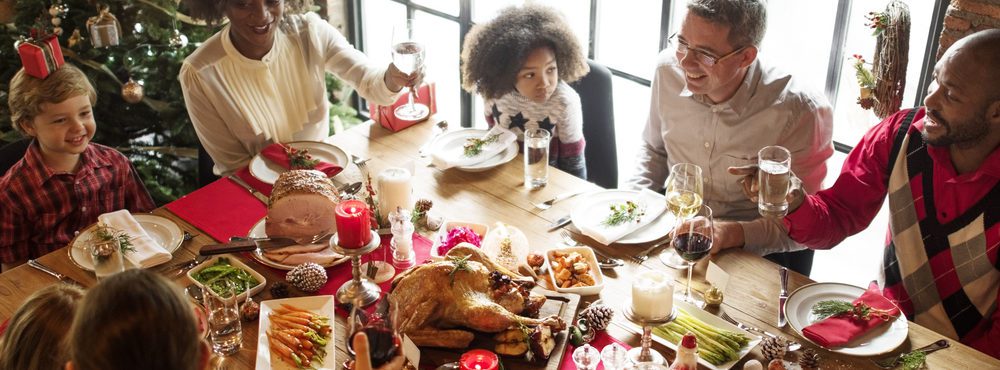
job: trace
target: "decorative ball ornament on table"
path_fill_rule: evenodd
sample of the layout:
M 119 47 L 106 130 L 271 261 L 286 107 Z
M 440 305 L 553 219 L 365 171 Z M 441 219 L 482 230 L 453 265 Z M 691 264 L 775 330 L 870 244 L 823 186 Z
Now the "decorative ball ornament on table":
M 316 263 L 310 262 L 298 265 L 286 274 L 286 280 L 295 287 L 305 292 L 310 293 L 318 291 L 327 281 L 328 277 L 324 268 Z
M 121 93 L 123 100 L 131 104 L 135 104 L 141 101 L 144 97 L 144 93 L 143 86 L 130 78 L 125 84 L 123 84 Z

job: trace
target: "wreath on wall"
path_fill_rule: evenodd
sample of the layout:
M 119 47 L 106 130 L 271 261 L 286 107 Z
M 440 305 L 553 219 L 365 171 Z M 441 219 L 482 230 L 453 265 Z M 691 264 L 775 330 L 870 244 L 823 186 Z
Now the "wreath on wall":
M 905 89 L 905 79 L 908 60 L 910 25 L 909 7 L 900 0 L 892 0 L 883 12 L 869 12 L 866 16 L 867 26 L 873 29 L 873 35 L 877 37 L 876 48 L 873 62 L 869 65 L 861 55 L 852 55 L 853 63 L 861 91 L 857 103 L 864 109 L 872 109 L 881 120 L 898 111 L 901 105 L 903 93 Z

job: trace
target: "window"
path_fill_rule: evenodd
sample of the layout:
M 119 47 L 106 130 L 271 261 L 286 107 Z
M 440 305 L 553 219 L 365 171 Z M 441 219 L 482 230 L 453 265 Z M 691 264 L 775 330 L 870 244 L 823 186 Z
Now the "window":
M 805 2 L 793 0 L 769 0 L 768 5 L 768 30 L 761 48 L 761 57 L 776 63 L 819 91 L 824 91 L 835 108 L 834 138 L 840 151 L 847 151 L 878 119 L 869 111 L 863 110 L 855 103 L 859 93 L 852 65 L 847 59 L 854 54 L 860 54 L 872 61 L 876 40 L 866 26 L 865 14 L 871 11 L 882 11 L 889 1 L 818 0 Z M 624 3 L 604 0 L 534 0 L 558 9 L 564 13 L 584 45 L 588 45 L 589 56 L 612 69 L 614 76 L 615 107 L 621 183 L 631 176 L 635 148 L 648 114 L 649 88 L 656 57 L 669 34 L 678 29 L 686 11 L 686 0 L 635 0 Z M 373 59 L 386 64 L 390 62 L 389 44 L 393 25 L 411 17 L 428 41 L 426 61 L 428 79 L 436 81 L 439 114 L 449 121 L 473 127 L 485 126 L 481 99 L 460 90 L 459 56 L 462 39 L 472 24 L 490 19 L 500 8 L 526 2 L 522 0 L 352 0 L 355 43 Z M 927 62 L 927 51 L 936 49 L 937 37 L 928 37 L 941 25 L 945 0 L 909 1 L 911 17 L 910 51 L 903 108 L 918 105 L 926 88 L 925 81 L 933 62 Z

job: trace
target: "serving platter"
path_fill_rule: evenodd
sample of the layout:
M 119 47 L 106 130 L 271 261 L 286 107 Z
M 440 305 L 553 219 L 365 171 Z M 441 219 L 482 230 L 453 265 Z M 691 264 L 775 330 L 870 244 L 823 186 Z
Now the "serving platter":
M 263 250 L 257 249 L 250 253 L 253 258 L 264 265 L 278 269 L 285 270 L 291 270 L 297 266 L 293 265 L 285 264 L 270 259 L 263 255 Z M 252 238 L 266 238 L 267 236 L 265 230 L 265 219 L 261 218 L 251 229 L 247 234 L 247 237 Z M 349 261 L 351 257 L 343 256 L 329 263 L 321 264 L 319 265 L 325 268 L 336 266 L 342 263 Z
M 335 301 L 333 296 L 324 295 L 322 296 L 315 296 L 291 298 L 263 301 L 260 305 L 256 363 L 255 370 L 293 370 L 297 368 L 289 365 L 276 357 L 272 357 L 268 340 L 267 332 L 270 326 L 269 314 L 284 303 L 329 318 L 333 330 L 325 347 L 326 355 L 322 360 L 322 364 L 313 364 L 316 369 L 339 369 L 341 365 L 336 363 L 336 348 L 337 336 L 336 325 L 333 325 L 335 318 Z

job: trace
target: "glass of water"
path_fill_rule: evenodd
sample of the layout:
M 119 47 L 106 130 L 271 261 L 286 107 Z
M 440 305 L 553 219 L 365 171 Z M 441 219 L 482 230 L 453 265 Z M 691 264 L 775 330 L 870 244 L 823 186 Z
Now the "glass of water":
M 758 204 L 759 213 L 764 217 L 777 218 L 783 217 L 787 214 L 788 204 L 786 197 L 789 191 L 790 177 L 790 166 L 791 160 L 790 153 L 786 148 L 779 146 L 766 146 L 758 152 L 758 164 L 759 168 L 758 179 L 758 187 L 759 191 Z
M 525 186 L 531 189 L 543 187 L 547 184 L 548 176 L 549 149 L 551 136 L 550 132 L 546 130 L 537 128 L 528 130 L 524 133 L 524 154 L 523 152 L 525 167 Z
M 235 354 L 241 348 L 242 340 L 242 330 L 239 311 L 239 302 L 236 287 L 231 284 L 228 285 L 218 293 L 212 289 L 206 289 L 204 300 L 208 313 L 209 335 L 213 351 L 222 356 Z

